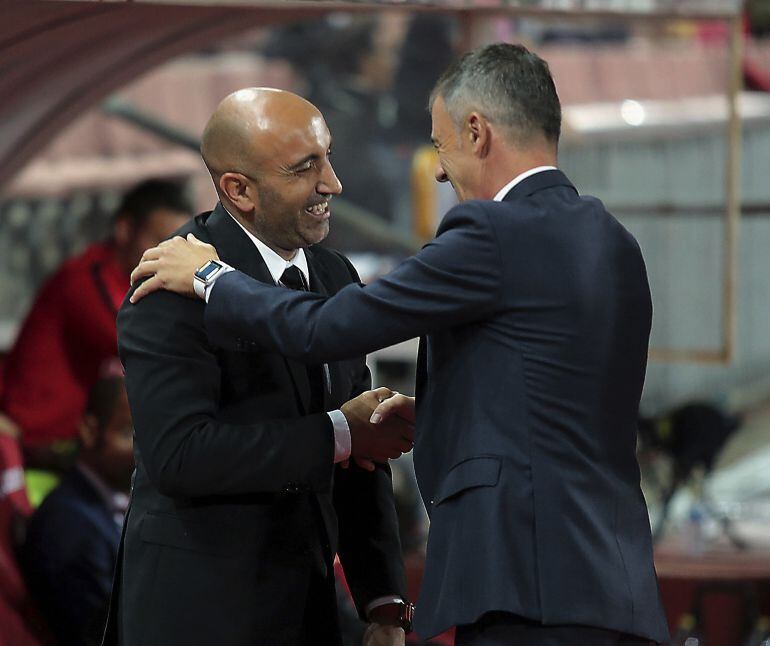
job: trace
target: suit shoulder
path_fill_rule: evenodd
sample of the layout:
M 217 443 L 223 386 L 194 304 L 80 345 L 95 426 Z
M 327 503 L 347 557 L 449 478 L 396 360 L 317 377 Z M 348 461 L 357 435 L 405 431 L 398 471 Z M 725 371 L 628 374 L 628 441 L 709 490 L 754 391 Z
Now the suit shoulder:
M 330 249 L 317 245 L 311 248 L 314 259 L 325 267 L 327 271 L 332 272 L 344 278 L 349 282 L 351 278 L 357 282 L 359 279 L 358 274 L 350 260 L 343 254 L 336 250 Z
M 193 217 L 186 222 L 178 229 L 171 234 L 170 239 L 177 236 L 184 237 L 190 233 L 192 233 L 197 238 L 205 242 L 210 242 L 211 238 L 206 225 L 206 221 L 210 215 L 211 211 L 199 214 Z
M 349 266 L 350 262 L 344 254 L 334 249 L 330 249 L 320 245 L 314 245 L 308 249 L 319 262 L 328 263 L 343 263 Z
M 607 209 L 602 200 L 594 196 L 588 195 L 580 195 L 580 202 L 587 208 L 591 208 L 604 225 L 607 230 L 612 232 L 622 243 L 641 253 L 640 245 L 632 233 Z
M 491 228 L 491 215 L 500 208 L 500 203 L 489 200 L 470 200 L 458 204 L 453 207 L 446 213 L 441 222 L 438 229 L 437 234 L 453 228 L 486 229 Z

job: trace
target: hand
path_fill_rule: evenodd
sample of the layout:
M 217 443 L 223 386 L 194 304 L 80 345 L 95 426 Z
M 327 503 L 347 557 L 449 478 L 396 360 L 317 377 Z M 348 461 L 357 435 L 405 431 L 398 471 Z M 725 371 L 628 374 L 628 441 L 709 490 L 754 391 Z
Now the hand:
M 363 646 L 404 646 L 405 642 L 405 633 L 403 629 L 399 627 L 372 623 L 367 628 L 362 642 Z
M 415 398 L 394 392 L 392 396 L 381 401 L 381 402 L 373 412 L 370 421 L 373 424 L 379 424 L 394 415 L 399 417 L 414 426 L 415 420 Z
M 139 263 L 131 275 L 131 284 L 149 276 L 132 294 L 130 301 L 135 303 L 154 291 L 164 289 L 189 297 L 195 297 L 193 285 L 195 271 L 210 260 L 220 260 L 214 247 L 199 240 L 192 234 L 188 234 L 186 239 L 178 236 L 162 242 L 157 246 L 145 251 Z
M 375 468 L 374 462 L 387 463 L 387 459 L 394 459 L 413 448 L 413 425 L 396 415 L 375 426 L 370 423 L 371 414 L 381 402 L 392 395 L 392 390 L 382 387 L 375 390 L 366 392 L 342 405 L 341 410 L 345 416 L 349 426 L 351 435 L 351 456 L 362 468 L 371 471 Z

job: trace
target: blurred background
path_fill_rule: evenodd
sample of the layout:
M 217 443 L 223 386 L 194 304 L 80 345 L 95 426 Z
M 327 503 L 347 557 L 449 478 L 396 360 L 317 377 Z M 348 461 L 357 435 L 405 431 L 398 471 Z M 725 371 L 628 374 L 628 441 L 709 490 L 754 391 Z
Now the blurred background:
M 0 645 L 55 643 L 50 596 L 36 563 L 60 535 L 43 531 L 32 512 L 66 478 L 78 452 L 91 457 L 93 471 L 115 467 L 82 434 L 83 420 L 118 437 L 123 403 L 111 364 L 115 312 L 128 279 L 120 272 L 138 241 L 155 243 L 174 219 L 214 208 L 215 193 L 196 149 L 204 123 L 223 96 L 245 86 L 270 86 L 299 92 L 322 110 L 333 136 L 333 164 L 345 188 L 334 209 L 329 245 L 348 254 L 366 282 L 386 272 L 432 237 L 443 213 L 455 202 L 451 187 L 434 182 L 427 95 L 439 74 L 456 55 L 478 45 L 496 41 L 522 42 L 548 61 L 565 111 L 559 164 L 581 192 L 598 196 L 640 242 L 649 273 L 654 309 L 650 359 L 641 410 L 639 456 L 656 545 L 656 562 L 674 644 L 725 646 L 770 644 L 770 23 L 769 0 L 610 0 L 326 3 L 270 5 L 246 0 L 238 2 L 4 2 L 0 10 L 0 294 L 0 556 Z M 410 455 L 393 463 L 412 595 L 418 597 L 427 520 L 418 499 Z M 369 356 L 375 383 L 413 394 L 416 340 Z M 104 323 L 90 310 L 55 316 L 56 271 L 72 277 L 70 290 L 91 289 L 107 313 Z M 77 393 L 57 385 L 73 378 L 35 355 L 55 335 L 62 335 L 60 352 L 86 363 Z M 47 417 L 27 394 L 42 389 Z

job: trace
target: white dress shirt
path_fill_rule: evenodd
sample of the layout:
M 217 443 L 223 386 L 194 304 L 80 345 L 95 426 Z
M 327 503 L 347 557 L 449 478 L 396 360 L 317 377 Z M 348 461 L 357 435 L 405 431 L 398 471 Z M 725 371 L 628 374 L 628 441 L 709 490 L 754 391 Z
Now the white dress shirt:
M 493 199 L 495 201 L 502 201 L 509 192 L 518 184 L 525 179 L 540 172 L 551 170 L 557 170 L 557 168 L 553 166 L 540 166 L 528 170 L 520 174 L 500 189 Z

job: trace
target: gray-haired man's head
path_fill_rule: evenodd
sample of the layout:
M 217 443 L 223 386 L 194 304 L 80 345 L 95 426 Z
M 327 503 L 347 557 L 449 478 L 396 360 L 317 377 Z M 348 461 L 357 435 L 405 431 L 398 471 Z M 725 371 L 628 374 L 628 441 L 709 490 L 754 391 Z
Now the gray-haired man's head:
M 499 43 L 482 47 L 465 54 L 449 67 L 439 79 L 430 96 L 431 110 L 436 99 L 441 97 L 455 125 L 460 128 L 465 117 L 475 109 L 493 123 L 506 129 L 512 141 L 519 145 L 525 144 L 534 137 L 541 135 L 549 142 L 557 145 L 561 127 L 561 106 L 547 62 L 520 45 Z

